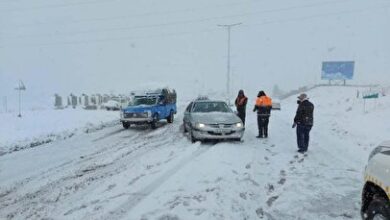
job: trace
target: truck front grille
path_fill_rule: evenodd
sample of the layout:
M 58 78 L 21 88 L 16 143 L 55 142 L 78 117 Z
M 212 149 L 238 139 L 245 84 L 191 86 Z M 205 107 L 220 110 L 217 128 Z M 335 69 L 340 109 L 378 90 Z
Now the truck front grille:
M 147 116 L 147 113 L 125 113 L 124 116 L 126 118 L 147 118 L 148 114 Z
M 232 128 L 233 126 L 233 124 L 209 124 L 210 127 L 215 128 Z

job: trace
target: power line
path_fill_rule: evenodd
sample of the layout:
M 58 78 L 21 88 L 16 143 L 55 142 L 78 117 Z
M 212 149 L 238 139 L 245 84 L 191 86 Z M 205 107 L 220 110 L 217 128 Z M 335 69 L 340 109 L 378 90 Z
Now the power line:
M 347 10 L 336 12 L 326 13 L 314 15 L 300 17 L 296 18 L 288 19 L 283 19 L 271 21 L 264 22 L 251 24 L 249 25 L 245 25 L 242 27 L 260 26 L 272 24 L 277 23 L 286 23 L 300 21 L 308 20 L 312 19 L 317 18 L 332 16 L 340 15 L 353 14 L 358 13 L 371 11 L 378 10 L 386 9 L 390 8 L 390 5 L 383 5 L 379 7 L 374 7 L 357 10 Z
M 98 43 L 102 43 L 115 42 L 122 41 L 137 40 L 151 38 L 156 38 L 177 36 L 190 35 L 202 33 L 218 32 L 214 29 L 203 29 L 205 30 L 186 32 L 176 32 L 164 34 L 154 35 L 141 36 L 137 37 L 131 36 L 123 37 L 111 38 L 107 38 L 92 40 L 86 40 L 55 42 L 51 43 L 35 44 L 23 44 L 25 45 L 17 44 L 16 44 L 12 46 L 23 47 L 33 47 L 50 46 L 71 45 L 85 44 Z M 8 46 L 0 45 L 0 48 L 4 48 Z
M 66 41 L 49 43 L 37 44 L 13 44 L 12 47 L 36 47 L 49 46 L 70 45 L 83 44 L 100 43 L 113 42 L 133 40 L 160 37 L 180 36 L 185 35 L 189 35 L 201 33 L 205 33 L 218 32 L 214 29 L 204 29 L 204 30 L 189 32 L 176 32 L 164 34 L 156 35 L 141 36 L 137 37 L 132 36 L 113 38 L 108 38 L 93 40 Z M 300 21 L 305 20 L 309 20 L 317 18 L 333 16 L 338 15 L 343 15 L 359 13 L 367 11 L 380 10 L 390 8 L 390 5 L 378 7 L 367 9 L 353 10 L 345 11 L 341 11 L 337 12 L 320 14 L 316 15 L 299 17 L 296 18 L 282 19 L 258 23 L 241 26 L 244 27 L 249 28 L 253 26 L 261 26 L 280 23 L 286 23 Z M 11 47 L 11 46 L 3 45 L 0 45 L 0 48 Z
M 240 3 L 222 4 L 211 6 L 194 8 L 190 8 L 175 10 L 164 11 L 158 12 L 149 12 L 137 14 L 127 15 L 121 16 L 103 17 L 91 18 L 83 19 L 68 21 L 46 22 L 37 22 L 26 24 L 17 25 L 13 25 L 12 28 L 8 28 L 8 29 L 12 29 L 29 27 L 41 25 L 45 25 L 62 24 L 64 25 L 69 24 L 75 24 L 87 22 L 106 21 L 116 20 L 120 20 L 138 17 L 148 16 L 163 15 L 180 13 L 191 12 L 208 9 L 215 8 L 228 7 L 240 5 L 248 4 L 248 2 L 242 3 L 244 2 L 238 2 Z
M 12 36 L 6 36 L 2 39 L 10 39 L 25 38 L 42 37 L 65 36 L 85 34 L 106 32 L 119 31 L 124 31 L 138 29 L 145 29 L 150 28 L 171 26 L 185 24 L 190 24 L 199 23 L 229 18 L 234 18 L 254 15 L 259 14 L 272 13 L 276 12 L 287 11 L 297 9 L 320 6 L 326 4 L 331 4 L 340 3 L 340 1 L 338 0 L 336 1 L 331 1 L 325 2 L 318 4 L 309 4 L 301 6 L 296 6 L 276 9 L 272 9 L 259 11 L 248 13 L 243 13 L 231 15 L 212 17 L 200 19 L 173 22 L 156 24 L 135 26 L 125 27 L 107 28 L 97 29 L 93 29 L 81 31 L 67 32 L 59 32 L 47 34 L 20 35 Z
M 9 37 L 3 37 L 3 39 L 7 39 L 7 38 L 11 39 L 22 38 L 41 37 L 50 36 L 48 37 L 57 36 L 63 36 L 78 35 L 83 34 L 98 33 L 105 32 L 120 31 L 124 31 L 138 29 L 146 29 L 151 28 L 162 27 L 180 25 L 184 25 L 196 23 L 200 23 L 214 20 L 219 18 L 216 17 L 212 18 L 198 19 L 194 20 L 180 21 L 167 23 L 163 23 L 147 25 L 143 25 L 126 27 L 111 28 L 99 29 L 93 29 L 81 31 L 70 32 L 56 33 L 48 34 L 26 35 L 11 36 Z
M 26 8 L 16 8 L 4 10 L 0 10 L 0 13 L 4 13 L 20 11 L 32 10 L 49 9 L 66 7 L 70 7 L 84 5 L 97 4 L 117 1 L 115 0 L 90 0 L 92 1 L 87 1 L 75 3 L 71 3 L 55 4 L 51 4 L 38 6 L 34 7 Z
M 305 8 L 312 7 L 327 5 L 331 4 L 335 4 L 346 3 L 339 0 L 334 0 L 336 1 L 330 1 L 312 4 L 309 4 L 289 7 L 274 9 L 261 10 L 253 12 L 236 14 L 224 16 L 213 17 L 205 19 L 192 20 L 191 22 L 201 22 L 220 19 L 238 17 L 249 16 L 257 14 L 262 14 L 279 12 L 292 10 Z M 158 13 L 154 13 L 152 12 L 136 15 L 125 16 L 121 16 L 102 18 L 87 19 L 83 20 L 79 20 L 68 22 L 62 22 L 62 24 L 75 23 L 88 22 L 99 21 L 120 20 L 128 18 L 133 18 L 139 16 L 156 15 L 160 15 L 172 13 L 185 12 L 197 10 L 202 10 L 206 8 L 199 8 L 197 9 L 188 9 L 172 11 Z M 28 37 L 40 36 L 44 35 L 42 34 L 38 35 L 29 35 Z M 47 22 L 43 24 L 52 24 L 48 22 Z M 350 0 L 345 0 L 348 1 L 352 1 Z M 234 5 L 238 5 L 236 4 L 231 4 Z M 219 6 L 214 6 L 217 7 L 221 7 Z M 209 8 L 211 7 L 206 7 Z M 29 24 L 28 27 L 30 26 Z M 30 25 L 33 26 L 35 25 Z M 14 36 L 17 37 L 19 36 Z

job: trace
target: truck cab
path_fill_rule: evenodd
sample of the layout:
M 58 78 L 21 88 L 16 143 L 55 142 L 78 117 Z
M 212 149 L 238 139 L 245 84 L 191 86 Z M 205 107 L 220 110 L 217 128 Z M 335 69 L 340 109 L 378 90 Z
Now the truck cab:
M 169 123 L 173 123 L 174 119 L 174 116 L 177 112 L 176 100 L 177 98 L 175 90 L 167 88 L 149 91 L 135 92 L 132 93 L 132 100 L 127 107 L 121 110 L 121 118 L 120 120 L 124 128 L 127 129 L 133 124 L 137 125 L 142 124 L 149 124 L 154 130 L 157 126 L 157 122 L 165 119 Z

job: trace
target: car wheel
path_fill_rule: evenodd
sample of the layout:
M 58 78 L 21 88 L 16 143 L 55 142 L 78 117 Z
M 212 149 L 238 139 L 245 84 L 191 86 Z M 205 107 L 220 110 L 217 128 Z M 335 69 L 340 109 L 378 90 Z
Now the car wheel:
M 191 129 L 189 133 L 190 133 L 190 139 L 192 143 L 194 143 L 198 140 L 194 137 L 193 132 Z
M 152 129 L 156 129 L 157 127 L 158 116 L 156 113 L 153 117 L 153 119 L 151 123 L 150 124 Z
M 186 126 L 186 124 L 187 123 L 183 122 L 183 130 L 185 134 L 186 132 L 187 134 L 188 130 Z
M 173 123 L 174 119 L 174 115 L 173 111 L 171 111 L 169 117 L 168 115 L 167 122 L 169 123 Z
M 123 127 L 124 129 L 128 129 L 130 127 L 130 123 L 126 122 L 122 122 Z
M 386 220 L 390 219 L 390 202 L 382 198 L 375 198 L 370 204 L 367 210 L 367 220 Z

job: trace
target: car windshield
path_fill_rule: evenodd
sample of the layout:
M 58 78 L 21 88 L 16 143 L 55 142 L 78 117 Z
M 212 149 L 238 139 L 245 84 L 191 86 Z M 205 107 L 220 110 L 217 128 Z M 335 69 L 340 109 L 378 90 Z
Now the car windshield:
M 157 97 L 138 97 L 134 99 L 133 102 L 129 103 L 129 106 L 133 106 L 146 105 L 155 105 L 157 101 Z
M 199 102 L 194 104 L 193 112 L 201 113 L 214 112 L 231 112 L 230 108 L 228 107 L 226 103 L 222 102 Z

